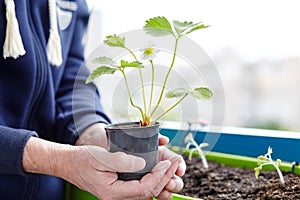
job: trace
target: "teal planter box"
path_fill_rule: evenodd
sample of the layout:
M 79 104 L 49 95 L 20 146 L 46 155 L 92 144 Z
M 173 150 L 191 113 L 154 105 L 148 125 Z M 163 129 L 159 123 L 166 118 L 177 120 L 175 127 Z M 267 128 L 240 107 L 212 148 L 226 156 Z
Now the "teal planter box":
M 284 161 L 293 162 L 300 162 L 300 154 L 298 153 L 300 149 L 300 132 L 279 131 L 247 128 L 229 127 L 222 127 L 221 132 L 211 131 L 209 127 L 201 127 L 196 130 L 191 131 L 193 134 L 197 143 L 207 142 L 210 145 L 203 150 L 210 151 L 245 156 L 256 157 L 266 152 L 268 146 L 272 147 L 273 151 L 272 157 L 279 158 Z M 184 129 L 172 128 L 175 127 L 184 126 L 177 123 L 167 123 L 160 131 L 160 133 L 170 138 L 170 146 L 185 147 L 184 138 L 188 132 L 187 124 Z

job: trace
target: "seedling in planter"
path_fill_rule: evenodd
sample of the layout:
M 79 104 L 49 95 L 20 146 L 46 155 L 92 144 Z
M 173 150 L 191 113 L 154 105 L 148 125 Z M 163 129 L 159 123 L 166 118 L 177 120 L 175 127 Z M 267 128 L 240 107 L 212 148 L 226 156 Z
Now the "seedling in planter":
M 140 124 L 143 126 L 153 125 L 161 118 L 168 113 L 184 100 L 189 95 L 197 99 L 211 99 L 213 95 L 212 91 L 208 87 L 185 88 L 179 88 L 171 90 L 167 92 L 166 91 L 167 82 L 175 63 L 176 54 L 179 40 L 184 36 L 189 34 L 197 30 L 203 29 L 208 27 L 200 22 L 196 23 L 186 21 L 182 22 L 175 20 L 171 23 L 164 17 L 155 17 L 148 20 L 143 28 L 146 33 L 154 37 L 170 35 L 174 37 L 174 49 L 172 59 L 168 70 L 163 80 L 163 84 L 160 89 L 159 96 L 155 103 L 153 98 L 154 94 L 155 68 L 154 59 L 160 51 L 151 45 L 149 45 L 137 52 L 141 51 L 140 60 L 138 58 L 135 51 L 129 48 L 125 42 L 125 38 L 119 36 L 115 34 L 106 37 L 105 44 L 111 47 L 125 49 L 134 59 L 130 61 L 122 60 L 117 64 L 117 62 L 111 58 L 103 56 L 98 57 L 93 60 L 93 64 L 101 65 L 91 73 L 86 82 L 87 84 L 100 76 L 106 74 L 112 75 L 117 71 L 121 73 L 124 79 L 126 88 L 131 106 L 137 109 L 141 115 Z M 143 105 L 137 105 L 135 100 L 133 98 L 126 72 L 127 68 L 136 68 L 139 73 L 139 77 L 141 85 L 142 99 Z M 149 94 L 149 99 L 146 98 L 146 95 L 144 79 L 142 71 L 145 65 L 141 60 L 143 60 L 151 66 L 151 74 L 146 74 L 151 77 L 151 84 Z M 177 98 L 176 102 L 164 111 L 160 112 L 158 108 L 161 104 L 164 96 L 167 98 Z
M 269 165 L 273 165 L 275 168 L 280 178 L 281 183 L 284 184 L 284 179 L 281 170 L 280 171 L 279 167 L 281 163 L 281 160 L 279 159 L 276 160 L 276 162 L 274 162 L 271 156 L 271 155 L 273 152 L 271 147 L 269 145 L 267 153 L 258 157 L 259 161 L 258 163 L 258 167 L 254 168 L 255 172 L 256 179 L 258 179 L 260 172 L 261 171 L 263 166 Z
M 202 148 L 207 146 L 210 144 L 206 143 L 201 143 L 199 146 L 197 143 L 194 139 L 193 134 L 191 133 L 187 133 L 189 134 L 185 137 L 184 141 L 186 144 L 186 149 L 188 149 L 192 146 L 194 146 L 194 148 L 190 149 L 189 156 L 189 160 L 191 160 L 194 151 L 198 151 L 199 155 L 200 159 L 201 158 L 203 165 L 203 167 L 207 169 L 208 168 L 208 164 L 204 153 L 202 150 Z

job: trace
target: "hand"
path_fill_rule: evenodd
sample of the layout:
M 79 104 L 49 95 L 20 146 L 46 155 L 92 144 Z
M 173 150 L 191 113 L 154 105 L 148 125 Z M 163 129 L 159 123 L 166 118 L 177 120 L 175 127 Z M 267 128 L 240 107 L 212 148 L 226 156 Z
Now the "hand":
M 165 200 L 171 199 L 172 197 L 172 193 L 180 191 L 183 187 L 183 182 L 181 178 L 180 177 L 184 175 L 186 169 L 186 165 L 182 157 L 164 147 L 160 147 L 159 152 L 159 160 L 161 161 L 166 160 L 170 160 L 175 157 L 179 156 L 178 161 L 179 162 L 178 167 L 176 171 L 160 195 L 158 199 Z M 101 124 L 99 123 L 91 126 L 84 131 L 81 135 L 79 139 L 77 140 L 76 145 L 92 145 L 101 146 L 105 148 L 107 147 L 107 141 L 105 132 L 104 128 L 105 124 Z M 168 144 L 169 140 L 169 138 L 160 134 L 159 137 L 159 145 L 162 146 Z
M 181 178 L 185 173 L 186 169 L 186 165 L 184 160 L 182 156 L 180 156 L 174 152 L 165 147 L 161 146 L 160 148 L 159 146 L 159 161 L 170 160 L 177 158 L 178 164 L 178 166 L 175 172 L 172 177 L 168 182 L 166 186 L 162 192 L 160 194 L 158 198 L 160 200 L 170 200 L 172 199 L 172 195 L 173 191 L 174 193 L 178 192 L 183 188 L 184 184 Z
M 172 199 L 172 193 L 175 192 L 175 193 L 180 191 L 183 188 L 184 184 L 181 178 L 179 177 L 181 177 L 185 174 L 186 166 L 184 159 L 183 159 L 181 155 L 179 158 L 179 163 L 178 168 L 176 171 L 176 172 L 172 178 L 168 183 L 165 188 L 160 195 L 160 197 L 159 199 L 163 200 L 167 200 Z M 178 156 L 177 154 L 164 147 L 159 147 L 159 160 L 165 160 L 172 159 L 172 157 Z M 165 136 L 161 135 L 159 137 L 159 145 L 162 146 L 168 144 L 169 140 L 169 138 Z
M 77 149 L 69 156 L 65 165 L 66 167 L 64 178 L 78 187 L 91 193 L 103 200 L 122 199 L 139 199 L 143 200 L 159 196 L 158 199 L 167 199 L 161 197 L 166 193 L 161 193 L 178 169 L 179 161 L 179 156 L 174 156 L 169 160 L 165 160 L 158 163 L 149 174 L 145 175 L 140 181 L 135 180 L 133 181 L 122 181 L 117 179 L 117 172 L 134 172 L 143 169 L 145 165 L 145 161 L 141 158 L 119 152 L 115 153 L 110 153 L 101 147 L 91 146 L 83 146 L 79 147 L 73 147 Z M 72 163 L 71 165 L 67 165 L 67 163 Z
M 88 127 L 80 136 L 75 143 L 75 145 L 79 146 L 82 145 L 90 145 L 99 146 L 105 148 L 107 148 L 107 140 L 106 133 L 104 127 L 107 125 L 103 123 L 97 123 Z
M 171 159 L 162 161 L 157 164 L 150 173 L 146 175 L 139 181 L 124 181 L 118 180 L 117 172 L 133 172 L 141 170 L 145 167 L 145 163 L 144 159 L 123 153 L 119 152 L 115 153 L 109 153 L 106 149 L 96 146 L 73 146 L 64 144 L 60 144 L 44 140 L 39 138 L 31 137 L 28 141 L 24 149 L 22 161 L 23 167 L 26 172 L 45 174 L 60 177 L 91 193 L 103 200 L 127 199 L 144 200 L 154 196 L 161 196 L 162 192 L 166 186 L 178 169 L 179 161 L 179 157 L 175 156 Z

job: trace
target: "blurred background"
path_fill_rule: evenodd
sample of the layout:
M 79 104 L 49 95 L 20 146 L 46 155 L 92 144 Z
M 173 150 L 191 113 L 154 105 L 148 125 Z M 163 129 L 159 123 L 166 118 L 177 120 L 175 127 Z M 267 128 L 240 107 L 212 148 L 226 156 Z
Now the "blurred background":
M 225 94 L 225 117 L 224 126 L 235 126 L 300 131 L 300 82 L 300 27 L 299 23 L 300 15 L 299 9 L 300 2 L 296 0 L 247 0 L 243 1 L 235 0 L 218 1 L 214 0 L 205 1 L 201 0 L 189 0 L 185 1 L 173 0 L 161 0 L 143 1 L 137 0 L 123 1 L 111 0 L 107 1 L 87 0 L 92 13 L 87 35 L 85 39 L 87 44 L 86 55 L 90 55 L 93 50 L 102 43 L 107 35 L 122 33 L 143 27 L 145 20 L 155 16 L 164 16 L 170 20 L 184 20 L 196 22 L 200 21 L 211 27 L 188 36 L 201 46 L 214 63 L 222 80 Z M 107 98 L 110 86 L 102 84 L 100 88 L 103 98 L 104 106 L 109 113 L 111 108 L 108 104 L 112 99 Z M 210 118 L 203 115 L 200 119 L 209 122 Z

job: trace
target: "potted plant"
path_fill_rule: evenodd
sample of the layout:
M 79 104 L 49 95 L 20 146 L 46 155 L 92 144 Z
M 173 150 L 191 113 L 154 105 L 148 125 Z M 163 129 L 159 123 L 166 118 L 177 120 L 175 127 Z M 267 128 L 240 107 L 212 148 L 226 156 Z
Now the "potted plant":
M 176 54 L 180 39 L 184 36 L 201 29 L 209 27 L 201 23 L 175 21 L 170 22 L 164 17 L 154 17 L 148 20 L 143 28 L 146 33 L 154 37 L 170 35 L 174 37 L 174 49 L 172 53 L 172 60 L 163 80 L 163 85 L 159 88 L 155 87 L 155 57 L 158 56 L 160 50 L 151 45 L 146 46 L 139 51 L 141 55 L 139 60 L 136 50 L 131 50 L 126 43 L 125 39 L 115 34 L 106 37 L 105 44 L 113 48 L 118 48 L 125 49 L 131 57 L 130 60 L 120 59 L 116 60 L 105 55 L 98 56 L 94 58 L 93 63 L 100 66 L 92 71 L 86 82 L 88 83 L 103 75 L 111 75 L 116 73 L 120 73 L 124 80 L 126 89 L 129 99 L 130 105 L 140 113 L 140 120 L 132 122 L 112 124 L 105 127 L 108 140 L 109 151 L 114 152 L 121 151 L 142 157 L 146 160 L 146 167 L 142 171 L 135 173 L 125 173 L 119 174 L 119 178 L 123 180 L 128 180 L 139 179 L 144 175 L 152 170 L 157 163 L 158 138 L 159 128 L 159 120 L 183 101 L 187 96 L 191 96 L 197 99 L 203 99 L 207 100 L 212 98 L 213 94 L 209 88 L 205 87 L 183 88 L 177 88 L 167 91 L 167 84 L 176 60 L 177 54 Z M 138 70 L 141 88 L 142 98 L 142 105 L 138 105 L 133 97 L 126 72 L 129 68 Z M 147 63 L 151 68 L 151 74 L 146 74 L 151 77 L 150 91 L 146 94 L 143 70 Z M 164 98 L 173 98 L 177 100 L 165 110 L 161 112 L 159 108 Z M 154 99 L 154 90 L 160 90 L 158 99 Z

